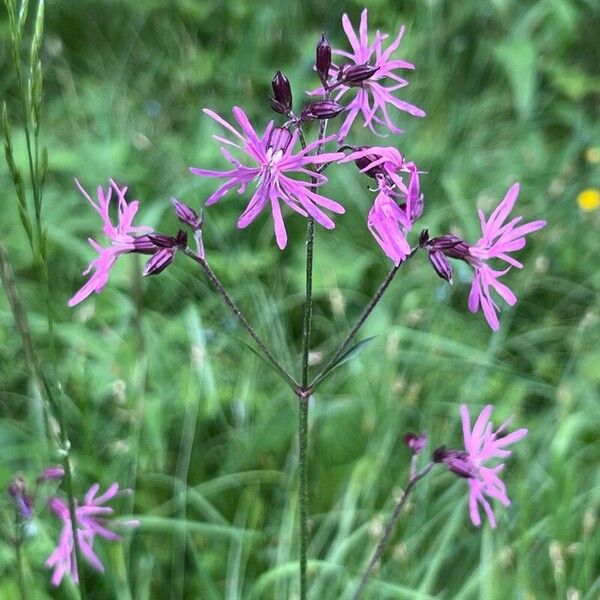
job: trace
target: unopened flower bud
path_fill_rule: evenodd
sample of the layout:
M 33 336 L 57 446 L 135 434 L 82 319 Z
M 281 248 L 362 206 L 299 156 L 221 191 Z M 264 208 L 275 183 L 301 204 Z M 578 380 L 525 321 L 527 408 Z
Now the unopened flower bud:
M 459 450 L 448 450 L 443 446 L 436 449 L 433 454 L 433 461 L 437 463 L 445 463 L 449 470 L 461 477 L 468 478 L 476 477 L 478 473 L 476 465 L 471 461 L 467 452 Z
M 286 76 L 284 75 L 278 70 L 272 81 L 273 96 L 271 99 L 271 107 L 277 112 L 284 115 L 292 109 L 292 93 L 290 83 Z
M 404 437 L 404 442 L 411 451 L 413 455 L 417 455 L 422 452 L 425 446 L 427 441 L 427 437 L 425 433 L 415 434 L 409 431 Z
M 174 196 L 171 200 L 177 217 L 180 221 L 190 226 L 195 231 L 202 227 L 203 219 L 202 215 L 199 216 L 193 209 L 186 204 L 177 200 Z
M 375 155 L 366 155 L 359 158 L 355 159 L 354 163 L 360 171 L 369 176 L 376 179 L 380 175 L 385 175 L 385 170 L 381 164 L 371 168 L 367 168 L 375 161 L 378 160 L 379 157 Z M 356 148 L 357 151 L 366 149 L 366 146 Z
M 133 248 L 132 252 L 144 254 L 152 254 L 157 251 L 158 248 L 156 244 L 151 240 L 149 235 L 143 235 L 135 238 L 133 242 L 134 250 Z
M 429 230 L 425 229 L 421 231 L 419 238 L 419 245 L 422 246 L 426 245 L 429 240 Z
M 426 243 L 431 250 L 440 250 L 447 256 L 452 258 L 463 259 L 469 255 L 469 246 L 460 238 L 452 234 L 449 234 L 431 239 Z
M 432 265 L 438 276 L 444 279 L 450 283 L 452 283 L 452 267 L 450 263 L 442 251 L 438 250 L 430 250 L 429 255 L 429 259 Z
M 37 481 L 39 482 L 43 481 L 52 480 L 62 479 L 64 476 L 64 468 L 60 465 L 53 465 L 55 466 L 48 467 L 38 476 Z
M 337 116 L 346 108 L 341 104 L 332 100 L 323 100 L 308 104 L 302 113 L 302 120 L 317 119 L 329 119 Z
M 377 71 L 379 67 L 371 65 L 366 64 L 360 65 L 344 66 L 340 71 L 338 78 L 343 80 L 347 85 L 356 85 L 371 78 Z
M 156 234 L 149 234 L 148 237 L 155 246 L 159 248 L 172 248 L 185 247 L 187 240 L 187 236 L 186 232 L 182 230 L 178 230 L 178 234 L 174 237 L 158 233 Z
M 21 476 L 17 475 L 12 480 L 8 487 L 8 491 L 15 503 L 18 512 L 22 519 L 30 519 L 33 515 L 33 505 L 34 501 L 31 496 L 26 495 L 26 487 L 24 479 Z
M 156 275 L 160 273 L 169 266 L 169 265 L 173 260 L 177 249 L 173 247 L 164 247 L 154 254 L 147 262 L 143 271 L 143 276 Z
M 316 69 L 319 77 L 323 85 L 326 87 L 331 65 L 331 47 L 326 38 L 325 34 L 323 34 L 321 39 L 317 45 L 316 50 Z
M 24 479 L 20 476 L 16 475 L 11 481 L 8 487 L 8 491 L 10 495 L 14 498 L 16 498 L 25 494 L 26 487 Z

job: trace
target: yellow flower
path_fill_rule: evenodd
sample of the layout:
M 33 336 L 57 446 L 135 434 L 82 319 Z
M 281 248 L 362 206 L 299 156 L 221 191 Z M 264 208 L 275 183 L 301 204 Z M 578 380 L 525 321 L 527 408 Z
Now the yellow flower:
M 596 210 L 600 208 L 600 190 L 596 188 L 587 188 L 580 192 L 577 198 L 577 202 L 581 210 L 585 212 L 590 212 Z

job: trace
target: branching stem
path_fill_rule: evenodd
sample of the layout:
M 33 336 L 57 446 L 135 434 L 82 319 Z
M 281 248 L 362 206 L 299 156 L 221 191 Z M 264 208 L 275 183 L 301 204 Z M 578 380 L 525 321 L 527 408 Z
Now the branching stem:
M 395 529 L 399 518 L 408 498 L 416 483 L 428 474 L 434 465 L 431 461 L 422 470 L 415 474 L 410 475 L 406 486 L 401 496 L 395 506 L 392 515 L 387 523 L 373 555 L 367 567 L 360 580 L 357 588 L 351 600 L 358 600 L 364 590 L 370 576 L 375 567 L 380 561 L 391 536 Z

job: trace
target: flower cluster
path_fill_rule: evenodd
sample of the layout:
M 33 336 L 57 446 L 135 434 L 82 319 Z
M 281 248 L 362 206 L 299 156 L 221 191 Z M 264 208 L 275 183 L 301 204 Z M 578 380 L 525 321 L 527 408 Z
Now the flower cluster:
M 243 107 L 234 105 L 230 122 L 208 107 L 202 110 L 223 131 L 213 135 L 228 166 L 221 170 L 192 165 L 190 173 L 205 180 L 217 180 L 205 201 L 207 207 L 238 195 L 243 201 L 236 227 L 243 230 L 270 212 L 275 241 L 281 251 L 288 246 L 287 215 L 300 215 L 308 220 L 309 239 L 307 257 L 312 257 L 314 222 L 330 231 L 336 227 L 335 217 L 345 213 L 345 205 L 324 192 L 332 166 L 356 166 L 372 195 L 362 217 L 376 242 L 394 266 L 364 315 L 321 374 L 310 384 L 308 375 L 310 308 L 309 263 L 307 258 L 307 288 L 305 321 L 303 386 L 287 373 L 249 324 L 207 263 L 203 242 L 203 214 L 173 198 L 174 215 L 188 228 L 171 235 L 156 232 L 152 227 L 132 225 L 140 203 L 126 200 L 127 189 L 111 181 L 106 191 L 99 187 L 95 201 L 76 180 L 77 187 L 101 218 L 108 246 L 88 240 L 97 255 L 84 272 L 92 276 L 68 302 L 72 307 L 105 287 L 111 270 L 121 255 L 131 253 L 150 255 L 142 275 L 155 275 L 168 268 L 179 251 L 198 262 L 223 300 L 300 398 L 307 398 L 344 355 L 345 347 L 378 301 L 400 266 L 414 256 L 427 252 L 432 267 L 441 278 L 452 283 L 452 259 L 467 263 L 474 273 L 467 305 L 471 312 L 481 311 L 492 330 L 500 329 L 498 297 L 513 306 L 517 297 L 501 279 L 512 268 L 524 267 L 513 255 L 526 246 L 526 236 L 545 227 L 542 219 L 524 223 L 522 216 L 511 217 L 520 189 L 516 182 L 488 218 L 479 210 L 482 236 L 472 244 L 451 232 L 431 238 L 426 228 L 415 235 L 414 229 L 425 210 L 424 171 L 393 145 L 353 145 L 346 142 L 356 122 L 379 136 L 382 132 L 403 133 L 390 116 L 391 107 L 416 117 L 425 117 L 424 111 L 397 96 L 408 83 L 399 73 L 414 68 L 412 64 L 395 56 L 405 31 L 403 26 L 394 38 L 379 31 L 368 35 L 368 12 L 363 10 L 357 32 L 345 13 L 341 21 L 351 49 L 332 49 L 324 34 L 316 46 L 314 67 L 321 86 L 306 93 L 310 99 L 295 113 L 291 81 L 279 70 L 270 82 L 273 93 L 268 102 L 280 121 L 253 123 Z M 405 441 L 412 455 L 410 486 L 432 469 L 435 461 L 469 482 L 469 511 L 474 525 L 481 525 L 480 508 L 484 510 L 492 527 L 497 526 L 490 499 L 495 499 L 507 507 L 510 503 L 505 486 L 499 476 L 513 444 L 528 434 L 525 428 L 507 434 L 508 421 L 494 431 L 490 421 L 492 406 L 485 406 L 472 428 L 467 407 L 461 406 L 465 449 L 438 448 L 425 470 L 416 473 L 416 465 L 427 444 L 426 434 L 407 434 Z M 74 524 L 66 501 L 52 496 L 48 507 L 63 524 L 59 542 L 45 564 L 53 570 L 52 583 L 57 586 L 67 572 L 77 582 L 76 543 L 86 561 L 99 572 L 105 570 L 93 546 L 97 538 L 112 540 L 120 539 L 105 519 L 114 513 L 106 503 L 119 493 L 119 485 L 114 483 L 100 496 L 98 483 L 92 486 L 75 510 Z M 11 493 L 24 520 L 32 511 L 32 502 L 17 481 Z M 188 248 L 188 230 L 192 231 L 197 249 Z M 308 136 L 311 126 L 318 125 L 318 136 L 311 140 Z M 327 123 L 337 118 L 342 122 L 337 131 Z M 137 520 L 121 524 L 137 526 Z
M 375 123 L 395 134 L 402 132 L 389 117 L 388 107 L 392 106 L 414 116 L 422 117 L 426 113 L 394 95 L 408 84 L 398 71 L 415 68 L 410 62 L 394 57 L 404 33 L 404 26 L 386 47 L 389 35 L 378 31 L 370 38 L 368 31 L 368 14 L 366 8 L 361 15 L 358 33 L 353 27 L 347 14 L 341 22 L 352 50 L 332 49 L 324 35 L 316 46 L 315 68 L 322 85 L 309 93 L 322 99 L 308 102 L 297 117 L 293 111 L 293 95 L 290 80 L 279 70 L 272 81 L 273 95 L 270 99 L 272 110 L 288 119 L 281 126 L 270 121 L 260 134 L 241 107 L 233 107 L 234 126 L 208 107 L 203 112 L 225 130 L 225 136 L 213 135 L 221 145 L 221 154 L 232 167 L 227 170 L 216 170 L 193 166 L 189 169 L 196 176 L 222 180 L 221 184 L 206 200 L 206 206 L 214 205 L 234 190 L 243 195 L 252 187 L 248 202 L 237 222 L 238 228 L 246 228 L 268 209 L 271 213 L 276 244 L 283 250 L 288 242 L 284 208 L 313 220 L 328 230 L 336 227 L 332 215 L 345 213 L 344 205 L 320 192 L 328 180 L 323 171 L 332 164 L 355 163 L 361 173 L 376 181 L 374 199 L 366 217 L 367 227 L 387 257 L 397 266 L 421 248 L 426 248 L 432 265 L 439 276 L 452 282 L 452 268 L 448 258 L 463 260 L 473 268 L 473 281 L 468 301 L 469 311 L 481 310 L 493 331 L 500 327 L 495 293 L 511 306 L 517 301 L 515 295 L 500 279 L 512 267 L 523 267 L 511 254 L 524 247 L 526 235 L 544 227 L 544 220 L 521 224 L 521 216 L 507 221 L 520 187 L 515 183 L 487 221 L 481 212 L 482 237 L 473 245 L 451 234 L 422 239 L 412 247 L 408 237 L 415 223 L 423 215 L 424 201 L 420 179 L 422 172 L 393 146 L 341 146 L 359 115 L 363 116 L 363 125 L 373 130 Z M 187 250 L 187 235 L 181 230 L 174 236 L 155 234 L 150 227 L 133 227 L 132 221 L 138 209 L 138 201 L 126 202 L 126 190 L 112 181 L 106 193 L 99 187 L 95 203 L 77 181 L 80 191 L 101 217 L 110 245 L 104 248 L 91 238 L 90 243 L 98 255 L 83 274 L 94 271 L 88 282 L 68 301 L 71 307 L 105 286 L 110 271 L 120 255 L 133 252 L 151 254 L 143 275 L 158 274 L 170 264 L 178 250 Z M 189 207 L 174 199 L 176 215 L 194 231 L 198 258 L 205 260 L 202 238 L 202 219 Z M 321 126 L 319 138 L 306 144 L 303 127 L 312 120 L 331 120 L 341 114 L 346 116 L 336 134 L 325 136 Z M 109 213 L 112 192 L 117 196 L 117 224 L 113 225 Z M 330 141 L 339 144 L 335 151 L 326 151 L 325 147 Z M 493 261 L 505 264 L 496 268 Z

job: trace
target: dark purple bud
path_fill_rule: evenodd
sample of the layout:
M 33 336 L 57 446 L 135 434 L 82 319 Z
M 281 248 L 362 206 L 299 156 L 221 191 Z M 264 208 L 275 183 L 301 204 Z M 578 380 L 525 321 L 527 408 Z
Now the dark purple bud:
M 409 431 L 404 437 L 404 442 L 414 455 L 421 453 L 425 446 L 427 441 L 427 437 L 425 433 L 415 434 Z
M 203 223 L 203 216 L 198 214 L 190 207 L 184 203 L 180 202 L 175 198 L 171 199 L 177 218 L 182 222 L 190 226 L 195 231 L 201 228 Z
M 147 262 L 143 271 L 143 276 L 156 275 L 166 269 L 173 260 L 177 249 L 173 247 L 164 247 L 154 254 Z
M 464 240 L 452 234 L 449 234 L 431 239 L 427 242 L 428 247 L 434 250 L 440 250 L 447 256 L 454 258 L 463 259 L 467 256 L 469 256 L 469 247 Z
M 25 495 L 26 487 L 24 479 L 20 476 L 16 475 L 11 481 L 8 487 L 8 491 L 10 495 L 15 498 Z
M 302 113 L 302 120 L 317 119 L 328 119 L 336 117 L 345 109 L 344 105 L 332 100 L 325 100 L 312 103 L 306 106 Z
M 471 460 L 467 452 L 459 450 L 448 450 L 443 446 L 436 449 L 433 454 L 433 461 L 437 463 L 445 463 L 449 470 L 461 477 L 468 478 L 472 478 L 477 477 L 478 473 L 477 467 Z
M 384 175 L 385 171 L 382 165 L 379 165 L 368 169 L 366 168 L 380 157 L 373 155 L 367 155 L 362 157 L 355 160 L 355 164 L 358 168 L 360 170 L 369 176 L 376 179 L 380 175 Z M 368 147 L 359 147 L 355 150 L 363 150 Z
M 356 85 L 371 78 L 377 71 L 379 67 L 366 64 L 362 65 L 344 66 L 340 71 L 338 78 L 342 80 L 349 85 Z
M 425 230 L 422 230 L 420 235 L 419 238 L 419 245 L 421 246 L 426 245 L 429 240 L 429 233 L 427 229 L 423 229 Z
M 278 151 L 285 152 L 292 138 L 292 135 L 289 130 L 285 128 L 275 127 L 272 131 L 269 138 L 269 147 L 272 151 L 272 155 L 273 154 Z
M 175 246 L 175 238 L 172 236 L 170 236 L 163 234 L 158 233 L 148 234 L 148 237 L 155 247 L 162 248 L 169 248 Z
M 284 75 L 278 70 L 272 81 L 273 96 L 271 100 L 272 109 L 281 114 L 285 114 L 292 109 L 292 93 L 290 83 L 286 76 Z
M 24 479 L 18 475 L 13 478 L 8 487 L 8 492 L 13 499 L 17 508 L 18 512 L 23 519 L 30 519 L 33 515 L 33 498 L 26 495 L 26 487 Z
M 438 250 L 429 250 L 429 259 L 432 265 L 438 276 L 444 279 L 450 283 L 452 283 L 452 269 L 451 265 L 446 257 L 442 251 Z
M 187 233 L 182 230 L 178 230 L 176 237 L 166 235 L 157 233 L 158 234 L 149 234 L 148 237 L 155 246 L 159 248 L 172 248 L 185 247 L 187 240 Z
M 177 233 L 175 237 L 176 247 L 184 249 L 187 245 L 187 233 L 184 231 L 180 229 Z
M 38 482 L 52 480 L 62 479 L 64 476 L 64 468 L 60 465 L 55 465 L 44 469 L 37 479 Z
M 316 67 L 318 75 L 323 85 L 326 86 L 328 80 L 331 63 L 331 47 L 328 42 L 324 33 L 323 33 L 321 39 L 317 45 L 316 50 Z
M 133 244 L 134 248 L 131 252 L 146 254 L 152 254 L 157 251 L 158 248 L 156 244 L 151 240 L 149 235 L 142 235 L 134 239 Z
M 272 109 L 279 114 L 286 114 L 287 110 L 285 106 L 276 100 L 272 97 L 270 97 L 270 104 Z

